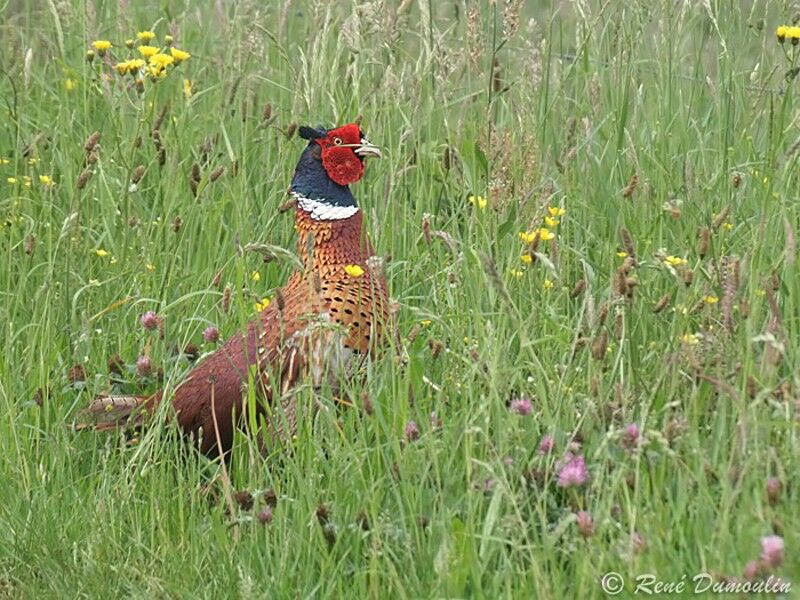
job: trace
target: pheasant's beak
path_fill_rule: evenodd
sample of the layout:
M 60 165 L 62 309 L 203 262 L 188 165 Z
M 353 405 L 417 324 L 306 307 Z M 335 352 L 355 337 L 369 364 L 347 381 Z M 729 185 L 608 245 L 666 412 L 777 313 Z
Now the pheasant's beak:
M 374 157 L 378 158 L 382 157 L 380 149 L 376 146 L 370 143 L 366 138 L 362 138 L 360 144 L 356 146 L 354 151 L 358 156 L 363 158 L 370 157 Z

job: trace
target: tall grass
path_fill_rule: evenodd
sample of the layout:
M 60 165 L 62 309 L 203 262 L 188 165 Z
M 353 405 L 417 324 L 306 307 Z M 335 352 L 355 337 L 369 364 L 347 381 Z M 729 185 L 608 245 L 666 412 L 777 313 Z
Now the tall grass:
M 791 18 L 783 3 L 562 2 L 496 3 L 428 2 L 281 3 L 20 2 L 0 7 L 2 121 L 0 127 L 0 300 L 0 593 L 13 597 L 111 596 L 162 597 L 602 597 L 601 576 L 619 571 L 630 594 L 644 572 L 671 582 L 706 571 L 717 581 L 742 576 L 747 561 L 759 561 L 761 539 L 775 533 L 786 540 L 785 563 L 759 572 L 790 578 L 798 575 L 798 321 L 800 293 L 795 267 L 798 220 L 796 45 L 778 43 L 773 29 Z M 403 343 L 371 364 L 364 380 L 349 383 L 354 409 L 340 410 L 330 396 L 300 392 L 306 406 L 319 400 L 327 409 L 306 416 L 291 447 L 262 456 L 255 442 L 242 435 L 230 466 L 196 457 L 169 428 L 150 428 L 139 439 L 72 431 L 75 415 L 96 394 L 110 390 L 143 393 L 181 381 L 195 354 L 214 351 L 200 333 L 212 323 L 228 338 L 256 314 L 253 306 L 285 281 L 292 264 L 244 249 L 251 243 L 293 247 L 292 218 L 278 211 L 303 143 L 291 135 L 297 124 L 342 124 L 361 114 L 368 137 L 385 150 L 356 189 L 374 245 L 384 256 Z M 111 66 L 131 54 L 124 42 L 143 29 L 170 35 L 193 57 L 141 92 Z M 561 488 L 557 479 L 567 451 L 585 457 L 590 476 L 583 486 Z M 149 309 L 164 317 L 164 337 L 140 327 L 139 316 Z M 113 57 L 84 58 L 95 39 L 111 40 Z M 585 538 L 576 522 L 579 510 L 591 514 L 595 531 Z M 155 373 L 141 377 L 135 361 L 149 355 Z M 531 400 L 531 415 L 509 409 L 519 399 Z M 419 440 L 403 435 L 409 420 L 418 423 Z M 103 137 L 90 153 L 83 146 L 95 130 Z M 543 436 L 555 439 L 552 454 L 538 451 Z M 547 216 L 554 239 L 535 235 Z M 267 490 L 278 498 L 268 515 Z

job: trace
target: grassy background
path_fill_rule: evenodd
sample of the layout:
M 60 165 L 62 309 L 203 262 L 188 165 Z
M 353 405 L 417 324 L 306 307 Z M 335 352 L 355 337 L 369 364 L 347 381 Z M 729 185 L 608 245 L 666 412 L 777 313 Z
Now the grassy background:
M 0 380 L 0 594 L 16 597 L 109 596 L 290 597 L 603 597 L 598 580 L 608 570 L 631 578 L 649 571 L 668 581 L 701 572 L 740 577 L 746 562 L 759 559 L 761 538 L 774 532 L 786 539 L 786 562 L 776 575 L 798 576 L 798 324 L 800 285 L 796 276 L 798 85 L 789 75 L 800 48 L 777 44 L 773 29 L 793 16 L 785 2 L 674 2 L 472 3 L 453 2 L 281 3 L 30 2 L 12 1 L 0 7 L 0 159 Z M 150 391 L 159 383 L 136 375 L 136 356 L 148 354 L 171 386 L 190 368 L 186 344 L 211 352 L 200 333 L 214 323 L 226 338 L 254 316 L 253 303 L 284 282 L 291 265 L 240 249 L 250 242 L 293 247 L 292 219 L 279 208 L 303 142 L 286 136 L 291 124 L 348 123 L 361 113 L 368 136 L 385 150 L 356 189 L 396 298 L 404 349 L 392 348 L 350 392 L 375 406 L 306 418 L 292 450 L 263 458 L 244 437 L 229 472 L 232 489 L 254 493 L 256 507 L 230 509 L 222 466 L 191 455 L 171 431 L 153 427 L 133 446 L 114 435 L 75 434 L 68 425 L 96 393 Z M 145 28 L 171 35 L 192 58 L 142 94 L 100 60 L 83 60 L 92 39 L 111 39 L 116 60 L 129 56 L 123 42 Z M 540 227 L 550 206 L 567 210 L 534 263 L 525 266 L 519 232 Z M 556 486 L 557 462 L 569 446 L 585 456 L 591 476 L 587 486 L 565 490 Z M 151 309 L 165 317 L 165 339 L 141 329 L 137 317 Z M 582 539 L 574 522 L 577 510 L 592 513 L 595 536 Z M 270 525 L 257 522 L 268 488 L 279 497 Z M 620 276 L 626 244 L 621 229 L 629 231 L 638 265 Z M 94 130 L 103 133 L 94 164 L 87 165 L 83 143 Z M 643 432 L 635 450 L 622 447 L 623 429 L 632 422 Z M 529 397 L 533 414 L 519 417 L 507 408 L 510 398 Z M 779 499 L 769 503 L 765 489 L 768 476 L 781 480 Z M 422 436 L 407 444 L 403 431 L 409 419 L 418 422 Z M 151 131 L 163 108 L 161 161 Z M 194 162 L 202 172 L 196 198 L 188 185 Z M 543 435 L 555 436 L 553 455 L 536 451 Z M 106 363 L 117 353 L 126 364 L 116 376 Z M 427 217 L 431 230 L 447 232 L 427 243 L 422 227 Z M 138 187 L 129 183 L 137 165 L 146 167 Z M 472 194 L 487 198 L 485 209 L 468 201 Z M 320 504 L 329 512 L 327 527 L 319 525 Z M 230 288 L 230 311 L 223 311 L 224 288 Z M 82 190 L 76 183 L 87 168 L 91 175 Z M 668 305 L 656 314 L 652 308 L 666 294 Z M 687 260 L 670 269 L 666 255 Z M 707 250 L 698 229 L 710 228 Z

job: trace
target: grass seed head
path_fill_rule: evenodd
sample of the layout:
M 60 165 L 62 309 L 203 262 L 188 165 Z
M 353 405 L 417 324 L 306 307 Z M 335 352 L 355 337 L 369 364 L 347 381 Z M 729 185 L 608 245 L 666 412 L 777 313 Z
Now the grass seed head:
M 627 185 L 623 188 L 622 193 L 623 198 L 631 198 L 638 187 L 639 179 L 638 175 L 634 172 L 630 178 Z
M 144 165 L 137 165 L 134 169 L 131 175 L 131 182 L 134 184 L 138 184 L 143 177 L 145 173 L 145 169 Z
M 84 149 L 87 154 L 93 151 L 99 142 L 101 138 L 101 131 L 95 131 L 87 138 L 84 145 Z

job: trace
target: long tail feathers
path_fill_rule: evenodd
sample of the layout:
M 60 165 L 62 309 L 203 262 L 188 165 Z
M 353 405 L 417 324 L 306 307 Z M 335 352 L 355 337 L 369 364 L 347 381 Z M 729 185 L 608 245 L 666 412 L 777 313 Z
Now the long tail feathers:
M 142 411 L 138 410 L 145 402 L 147 398 L 136 396 L 99 396 L 90 405 L 79 414 L 79 421 L 75 426 L 76 430 L 92 429 L 98 431 L 105 431 L 140 425 L 142 418 Z

